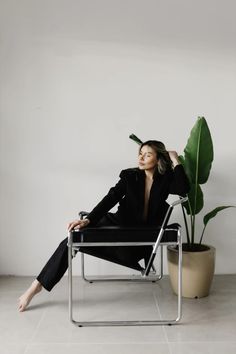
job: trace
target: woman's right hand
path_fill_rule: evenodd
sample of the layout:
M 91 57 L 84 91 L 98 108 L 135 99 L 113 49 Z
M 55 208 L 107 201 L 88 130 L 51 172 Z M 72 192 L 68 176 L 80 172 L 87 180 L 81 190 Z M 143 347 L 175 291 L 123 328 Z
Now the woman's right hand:
M 88 219 L 80 219 L 82 220 L 77 220 L 73 221 L 68 224 L 68 231 L 70 231 L 74 229 L 77 230 L 75 229 L 80 229 L 86 227 L 90 222 L 90 220 Z

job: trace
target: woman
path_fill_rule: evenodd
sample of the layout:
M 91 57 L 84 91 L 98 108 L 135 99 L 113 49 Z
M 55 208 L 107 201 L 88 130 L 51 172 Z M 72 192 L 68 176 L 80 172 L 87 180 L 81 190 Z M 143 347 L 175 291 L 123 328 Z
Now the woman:
M 85 219 L 72 221 L 68 226 L 68 231 L 75 229 L 81 229 L 87 226 L 107 226 L 111 225 L 144 226 L 156 226 L 161 225 L 168 206 L 166 200 L 169 194 L 185 195 L 189 189 L 189 182 L 182 166 L 179 161 L 176 151 L 167 151 L 163 143 L 153 140 L 148 140 L 139 147 L 138 168 L 132 168 L 121 171 L 120 175 L 120 179 L 116 185 L 110 189 L 108 193 L 89 214 Z M 61 243 L 38 276 L 24 294 L 19 298 L 19 312 L 24 311 L 34 296 L 44 288 L 49 291 L 51 290 L 64 274 L 68 267 L 67 238 L 61 242 Z M 98 247 L 87 249 L 83 248 L 83 252 L 138 270 L 143 270 L 138 262 L 143 258 L 146 260 L 150 254 L 150 247 L 136 247 L 135 250 L 128 247 L 123 248 L 115 247 Z M 108 211 L 119 202 L 119 206 L 116 213 L 111 213 Z

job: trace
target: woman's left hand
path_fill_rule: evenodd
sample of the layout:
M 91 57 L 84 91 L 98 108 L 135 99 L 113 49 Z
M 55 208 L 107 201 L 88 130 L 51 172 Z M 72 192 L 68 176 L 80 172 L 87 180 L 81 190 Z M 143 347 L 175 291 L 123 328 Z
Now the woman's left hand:
M 170 159 L 171 159 L 173 166 L 174 167 L 177 165 L 181 164 L 180 163 L 177 152 L 175 151 L 168 151 Z

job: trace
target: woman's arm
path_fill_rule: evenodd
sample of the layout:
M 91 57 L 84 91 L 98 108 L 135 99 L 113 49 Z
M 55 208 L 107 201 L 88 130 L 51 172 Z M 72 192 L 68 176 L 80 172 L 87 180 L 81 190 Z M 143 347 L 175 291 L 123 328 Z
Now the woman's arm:
M 94 208 L 89 214 L 87 217 L 90 220 L 91 224 L 95 225 L 103 216 L 121 200 L 125 194 L 126 190 L 126 182 L 125 175 L 124 171 L 121 171 L 120 175 L 120 179 L 116 185 L 110 189 L 108 193 Z
M 119 176 L 121 178 L 120 179 L 116 185 L 110 189 L 108 193 L 94 208 L 87 216 L 85 219 L 81 220 L 77 220 L 73 221 L 68 224 L 68 231 L 71 231 L 73 229 L 80 229 L 87 226 L 91 224 L 91 226 L 96 225 L 97 222 L 113 207 L 122 199 L 125 194 L 126 190 L 126 175 L 125 170 L 122 170 Z
M 183 196 L 184 196 L 189 192 L 190 188 L 190 186 L 188 178 L 185 172 L 183 167 L 180 162 L 178 158 L 178 155 L 176 151 L 168 151 L 169 155 L 172 162 L 173 168 L 173 178 L 170 184 L 169 191 L 170 194 L 177 194 Z
M 110 189 L 108 193 L 94 208 L 87 216 L 85 219 L 81 220 L 75 220 L 68 224 L 68 231 L 71 231 L 73 229 L 80 229 L 87 226 L 91 223 L 91 226 L 96 225 L 97 222 L 113 207 L 122 199 L 125 194 L 126 189 L 126 185 L 125 170 L 123 170 L 120 174 L 120 179 L 116 185 Z
M 180 164 L 180 163 L 177 152 L 175 151 L 168 151 L 169 156 L 173 166 L 174 167 Z

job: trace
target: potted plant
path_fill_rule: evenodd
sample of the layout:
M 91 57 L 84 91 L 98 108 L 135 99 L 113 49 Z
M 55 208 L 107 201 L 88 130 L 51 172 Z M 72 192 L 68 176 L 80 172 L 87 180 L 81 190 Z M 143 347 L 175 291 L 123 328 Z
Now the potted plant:
M 213 152 L 213 145 L 211 135 L 206 121 L 204 117 L 198 117 L 197 121 L 192 129 L 184 151 L 184 156 L 178 156 L 183 165 L 188 176 L 191 188 L 188 194 L 188 201 L 182 206 L 186 233 L 187 242 L 183 244 L 183 270 L 182 274 L 183 284 L 183 296 L 193 298 L 207 296 L 209 293 L 214 273 L 215 263 L 215 248 L 208 245 L 202 244 L 203 236 L 208 222 L 220 211 L 233 206 L 221 206 L 216 208 L 204 216 L 203 221 L 204 226 L 198 241 L 196 241 L 196 216 L 202 209 L 204 205 L 203 193 L 200 185 L 205 184 L 208 180 L 214 155 Z M 177 269 L 178 265 L 178 253 L 176 248 L 169 246 L 167 254 L 168 258 L 168 266 L 171 283 L 174 292 L 177 293 L 178 273 Z M 132 134 L 130 138 L 140 144 L 141 140 Z

